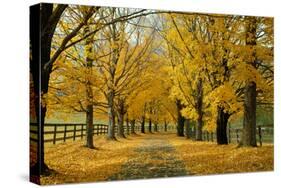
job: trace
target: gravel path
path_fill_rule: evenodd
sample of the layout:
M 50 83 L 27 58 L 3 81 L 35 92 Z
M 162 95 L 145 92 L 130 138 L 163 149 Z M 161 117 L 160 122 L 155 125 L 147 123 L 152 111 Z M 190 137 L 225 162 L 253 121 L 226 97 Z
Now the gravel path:
M 129 160 L 123 166 L 122 164 L 121 172 L 110 177 L 108 180 L 116 180 L 137 179 L 155 178 L 168 177 L 183 176 L 188 175 L 188 172 L 186 171 L 183 163 L 177 156 L 176 150 L 174 148 L 165 137 L 155 134 L 156 135 L 152 135 L 144 139 L 144 140 L 135 150 L 137 156 Z

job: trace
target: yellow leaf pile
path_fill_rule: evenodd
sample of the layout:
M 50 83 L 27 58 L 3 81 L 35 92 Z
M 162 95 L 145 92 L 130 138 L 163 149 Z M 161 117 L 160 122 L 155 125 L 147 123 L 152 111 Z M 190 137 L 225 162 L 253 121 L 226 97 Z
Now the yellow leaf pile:
M 243 147 L 238 148 L 236 144 L 222 145 L 217 145 L 216 143 L 206 142 L 197 142 L 178 137 L 170 140 L 176 149 L 178 153 L 181 153 L 180 157 L 185 163 L 186 168 L 191 174 L 202 175 L 228 173 L 254 172 L 259 171 L 273 171 L 273 160 L 274 156 L 273 149 L 273 145 L 270 144 L 260 147 L 253 148 Z
M 41 176 L 41 184 L 50 184 L 73 183 L 81 182 L 100 181 L 104 181 L 110 176 L 116 173 L 121 169 L 121 165 L 125 163 L 132 156 L 134 148 L 139 144 L 140 140 L 136 135 L 133 139 L 118 139 L 118 141 L 111 141 L 107 140 L 104 136 L 95 136 L 95 143 L 96 149 L 89 149 L 83 145 L 85 145 L 84 141 L 69 142 L 51 146 L 45 148 L 45 158 L 46 162 L 50 168 L 55 171 L 49 176 Z
M 118 139 L 118 141 L 110 141 L 102 136 L 95 137 L 95 145 L 97 149 L 89 149 L 83 146 L 85 142 L 81 141 L 70 142 L 46 147 L 45 158 L 48 165 L 54 172 L 49 176 L 41 176 L 41 184 L 77 183 L 78 182 L 105 181 L 113 177 L 117 176 L 117 179 L 129 179 L 135 176 L 131 172 L 139 174 L 151 172 L 160 172 L 155 168 L 166 168 L 167 170 L 175 168 L 185 168 L 186 172 L 191 175 L 202 175 L 228 173 L 267 171 L 273 170 L 273 145 L 268 144 L 261 147 L 251 148 L 238 147 L 234 144 L 220 146 L 214 143 L 208 142 L 197 142 L 178 137 L 174 134 L 168 133 L 156 133 L 152 134 L 143 134 L 130 137 L 126 139 Z M 168 165 L 177 165 L 179 161 L 184 167 L 176 166 L 172 167 Z M 172 147 L 173 152 L 167 152 L 167 146 Z M 157 174 L 150 173 L 149 178 L 157 177 Z M 124 169 L 124 165 L 128 167 Z M 137 169 L 133 168 L 137 165 Z M 136 176 L 140 178 L 143 176 Z

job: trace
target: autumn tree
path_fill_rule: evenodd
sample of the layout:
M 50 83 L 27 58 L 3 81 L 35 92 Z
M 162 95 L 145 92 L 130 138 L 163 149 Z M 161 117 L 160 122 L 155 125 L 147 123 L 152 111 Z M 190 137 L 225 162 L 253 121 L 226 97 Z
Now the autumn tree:
M 272 49 L 273 41 L 273 29 L 273 23 L 271 18 L 245 17 L 244 21 L 245 23 L 245 27 L 244 31 L 245 35 L 245 45 L 249 50 L 249 54 L 245 57 L 245 65 L 254 77 L 249 77 L 245 80 L 244 99 L 244 111 L 243 130 L 243 134 L 242 138 L 241 145 L 246 146 L 257 146 L 256 141 L 256 116 L 257 100 L 258 96 L 265 96 L 268 98 L 264 101 L 272 101 L 272 96 L 265 95 L 268 93 L 273 93 L 269 86 L 273 86 L 273 68 L 272 64 L 273 48 Z
M 201 70 L 203 78 L 206 96 L 205 101 L 206 120 L 207 125 L 205 126 L 207 130 L 216 129 L 217 135 L 217 144 L 227 144 L 228 141 L 227 136 L 226 129 L 229 118 L 246 110 L 246 105 L 242 106 L 242 101 L 246 101 L 242 96 L 246 97 L 245 91 L 247 87 L 243 84 L 252 79 L 259 84 L 259 89 L 263 94 L 267 93 L 271 93 L 268 88 L 270 87 L 270 82 L 266 81 L 264 74 L 266 71 L 267 77 L 271 78 L 267 75 L 271 72 L 270 68 L 265 71 L 265 67 L 261 73 L 254 70 L 245 63 L 254 58 L 253 48 L 245 40 L 245 31 L 247 31 L 244 26 L 247 22 L 244 17 L 223 15 L 203 15 L 199 16 L 182 16 L 181 23 L 185 25 L 187 29 L 186 34 L 190 33 L 192 43 L 195 47 L 190 48 L 200 59 L 197 63 L 200 66 L 195 68 Z M 258 52 L 261 59 L 266 59 L 267 63 L 271 61 L 270 48 L 263 45 Z M 265 24 L 260 23 L 259 31 L 255 36 L 259 35 L 263 38 L 267 35 L 265 31 Z M 250 74 L 254 77 L 249 77 Z M 250 116 L 253 118 L 256 116 Z
M 49 83 L 51 91 L 48 92 L 49 114 L 51 114 L 55 110 L 62 111 L 62 110 L 70 112 L 86 112 L 86 146 L 89 148 L 94 148 L 93 141 L 93 121 L 94 107 L 97 109 L 106 105 L 103 101 L 97 101 L 97 99 L 101 99 L 100 94 L 98 90 L 101 83 L 98 79 L 97 69 L 95 65 L 96 57 L 95 52 L 94 34 L 85 39 L 84 43 L 74 45 L 63 52 L 54 64 L 50 84 Z M 83 37 L 96 28 L 96 26 L 93 22 L 98 22 L 98 11 L 89 19 L 89 23 L 85 25 L 83 31 L 77 34 L 77 37 Z M 57 29 L 57 33 L 68 33 L 68 29 L 71 27 L 73 20 L 68 17 L 59 22 Z M 80 7 L 78 12 L 75 15 L 83 16 L 88 9 L 84 7 Z M 59 44 L 59 39 L 55 35 L 54 40 L 54 47 Z
M 41 105 L 42 98 L 41 92 L 47 93 L 48 89 L 48 81 L 50 70 L 46 70 L 46 68 L 44 68 L 45 64 L 49 62 L 50 58 L 51 47 L 52 37 L 54 33 L 57 24 L 67 5 L 59 5 L 54 10 L 53 4 L 39 4 L 41 5 L 33 6 L 30 10 L 32 15 L 42 15 L 39 20 L 37 16 L 30 16 L 30 36 L 31 50 L 30 71 L 33 79 L 32 81 L 34 86 L 33 95 L 35 99 L 34 103 L 36 114 L 36 120 L 38 124 L 38 135 L 40 135 L 38 144 L 37 153 L 37 163 L 34 169 L 38 169 L 40 172 L 31 172 L 37 175 L 39 175 L 47 171 L 49 169 L 45 163 L 44 156 L 44 121 L 46 110 L 45 106 Z M 38 39 L 40 40 L 43 45 L 40 46 Z M 44 80 L 43 83 L 39 83 L 39 80 Z M 41 88 L 38 86 L 41 85 Z
M 34 80 L 34 91 L 36 111 L 38 121 L 40 125 L 38 131 L 39 129 L 40 140 L 44 140 L 44 121 L 47 109 L 41 102 L 44 95 L 48 93 L 48 87 L 50 75 L 54 63 L 64 51 L 72 46 L 81 42 L 90 36 L 94 34 L 103 28 L 115 23 L 124 21 L 145 15 L 153 14 L 153 11 L 148 12 L 145 10 L 137 10 L 130 14 L 123 16 L 114 18 L 108 22 L 100 24 L 96 24 L 96 29 L 81 37 L 77 37 L 92 15 L 100 9 L 100 7 L 89 7 L 85 9 L 86 13 L 82 15 L 78 12 L 80 7 L 84 6 L 73 5 L 69 6 L 65 5 L 56 5 L 43 3 L 31 9 L 32 12 L 42 16 L 34 16 L 31 20 L 31 30 L 36 32 L 39 36 L 31 35 L 31 39 L 32 59 L 30 64 L 32 77 Z M 67 32 L 58 34 L 60 35 L 59 45 L 56 49 L 52 47 L 52 40 L 55 32 L 58 21 L 61 19 L 62 15 L 66 18 L 73 17 L 75 21 L 71 23 L 71 28 L 67 28 Z M 44 163 L 44 146 L 43 141 L 39 143 L 43 143 L 38 146 L 39 155 L 38 153 L 38 161 L 42 162 L 42 164 L 38 164 L 40 170 L 40 174 L 44 172 L 48 168 Z M 36 87 L 41 85 L 41 91 Z M 36 26 L 40 26 L 41 27 L 36 30 Z M 39 45 L 38 42 L 39 41 L 44 45 Z M 67 13 L 62 14 L 66 9 Z M 55 50 L 51 53 L 52 48 Z M 41 84 L 38 80 L 42 80 Z M 43 47 L 40 50 L 39 46 Z M 41 55 L 39 59 L 39 54 Z M 37 52 L 36 49 L 39 49 Z
M 113 140 L 115 137 L 115 117 L 117 117 L 118 132 L 118 136 L 125 137 L 123 124 L 124 122 L 124 117 L 127 112 L 127 99 L 129 94 L 135 89 L 140 86 L 142 82 L 137 79 L 138 75 L 144 70 L 144 64 L 149 62 L 149 54 L 151 53 L 153 36 L 151 31 L 147 31 L 145 32 L 134 25 L 125 22 L 114 23 L 102 30 L 99 34 L 104 39 L 96 43 L 100 46 L 98 53 L 102 58 L 97 61 L 100 75 L 104 82 L 102 90 L 107 100 L 108 108 L 109 127 L 108 138 Z M 123 17 L 132 14 L 131 10 L 111 8 L 104 12 L 103 18 L 111 20 L 117 17 Z M 143 19 L 140 17 L 129 21 L 139 23 Z M 107 13 L 110 17 L 106 17 Z
M 197 121 L 196 134 L 196 140 L 202 140 L 203 114 L 203 77 L 201 73 L 202 66 L 200 66 L 201 59 L 200 58 L 200 52 L 199 47 L 194 45 L 191 48 L 189 45 L 192 41 L 192 35 L 189 34 L 182 25 L 180 25 L 176 22 L 175 15 L 168 15 L 166 19 L 169 20 L 168 24 L 161 34 L 163 38 L 166 42 L 167 48 L 167 54 L 170 60 L 170 76 L 173 81 L 173 86 L 171 90 L 171 94 L 174 98 L 177 103 L 179 114 L 178 112 L 179 135 L 183 136 L 184 118 L 181 117 L 182 114 L 186 119 L 193 119 Z M 180 102 L 176 101 L 179 100 Z

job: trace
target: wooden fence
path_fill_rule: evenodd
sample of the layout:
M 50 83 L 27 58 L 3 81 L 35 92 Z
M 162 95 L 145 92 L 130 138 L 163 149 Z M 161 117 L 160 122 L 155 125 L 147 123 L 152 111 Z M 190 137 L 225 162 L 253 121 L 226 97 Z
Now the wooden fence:
M 258 143 L 261 147 L 263 143 L 273 143 L 273 137 L 274 133 L 273 132 L 273 128 L 266 128 L 259 126 L 258 125 L 256 132 L 257 143 Z M 238 143 L 241 141 L 242 135 L 242 129 L 240 128 L 228 128 L 227 132 L 228 142 L 229 143 Z M 214 133 L 209 133 L 204 131 L 202 136 L 204 141 L 210 141 L 215 142 L 216 140 L 216 134 Z
M 78 139 L 83 139 L 86 135 L 86 124 L 73 123 L 69 123 L 67 124 L 45 124 L 44 127 L 44 142 L 47 143 L 51 143 L 55 144 L 58 142 L 64 142 L 67 140 L 72 140 L 74 141 Z M 93 135 L 100 135 L 107 134 L 108 132 L 108 125 L 102 124 L 94 124 L 93 133 Z M 38 142 L 38 127 L 35 123 L 31 123 L 30 126 L 30 140 L 34 142 Z M 129 123 L 128 127 L 125 123 L 124 128 L 124 133 L 127 135 L 131 133 L 131 126 Z M 135 126 L 135 132 L 141 132 L 141 127 L 138 123 Z M 167 131 L 172 131 L 175 129 L 174 126 L 169 125 L 168 127 L 167 125 Z M 164 126 L 160 125 L 158 125 L 158 131 L 165 131 Z M 115 126 L 115 132 L 116 134 L 118 130 L 118 126 Z M 147 124 L 145 127 L 145 131 L 148 132 L 148 127 Z
M 83 139 L 86 135 L 86 124 L 45 124 L 44 129 L 44 142 L 51 143 L 55 144 L 60 141 L 72 140 L 74 141 L 78 139 Z M 273 128 L 264 128 L 258 125 L 257 132 L 257 141 L 260 146 L 264 143 L 273 143 Z M 232 128 L 228 128 L 227 133 L 229 143 L 239 143 L 241 139 L 242 135 L 242 129 Z M 93 135 L 102 135 L 108 133 L 108 125 L 102 124 L 94 124 Z M 30 124 L 30 140 L 36 142 L 37 142 L 38 138 L 37 132 L 38 128 L 35 124 Z M 203 132 L 202 136 L 204 141 L 216 142 L 216 134 L 214 133 Z M 169 125 L 165 129 L 164 125 L 157 125 L 157 132 L 175 132 L 176 129 L 175 126 Z M 131 133 L 131 125 L 126 126 L 126 123 L 124 126 L 124 133 L 127 135 Z M 135 126 L 135 132 L 141 132 L 141 127 L 138 123 Z M 145 132 L 148 132 L 148 127 L 146 124 L 145 128 Z M 115 126 L 115 134 L 118 130 L 118 126 Z M 192 131 L 193 138 L 195 137 L 195 133 L 196 132 Z M 152 128 L 153 132 L 155 130 L 154 125 Z
M 45 124 L 44 127 L 44 135 L 45 139 L 44 142 L 51 142 L 56 145 L 56 142 L 61 141 L 65 142 L 67 140 L 71 139 L 75 141 L 77 139 L 83 139 L 84 136 L 86 136 L 86 124 Z M 93 133 L 95 135 L 97 135 L 106 134 L 108 130 L 108 126 L 103 124 L 94 124 Z M 30 137 L 31 141 L 35 141 L 35 143 L 38 139 L 37 135 L 37 131 L 38 127 L 37 128 L 36 124 L 31 124 L 30 133 Z

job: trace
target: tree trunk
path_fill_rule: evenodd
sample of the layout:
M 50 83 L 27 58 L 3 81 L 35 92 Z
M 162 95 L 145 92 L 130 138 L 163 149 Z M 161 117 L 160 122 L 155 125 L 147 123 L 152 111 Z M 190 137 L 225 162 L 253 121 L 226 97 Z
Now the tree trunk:
M 192 131 L 192 136 L 193 140 L 196 140 L 196 134 L 197 130 L 196 132 L 197 126 L 197 124 L 194 124 Z
M 109 104 L 108 111 L 109 122 L 108 127 L 108 133 L 107 138 L 112 140 L 116 140 L 115 135 L 115 114 L 113 105 L 114 95 L 113 91 L 111 91 L 108 98 L 108 106 Z
M 203 120 L 203 89 L 202 80 L 201 77 L 198 81 L 197 86 L 197 98 L 196 105 L 198 117 L 197 121 L 196 136 L 196 140 L 198 141 L 202 141 L 202 136 Z
M 135 131 L 135 120 L 131 120 L 130 122 L 131 126 L 131 134 L 136 134 Z
M 192 135 L 190 124 L 190 120 L 189 119 L 185 119 L 184 123 L 185 127 L 184 125 L 185 129 L 185 135 L 187 139 L 191 139 Z
M 90 148 L 91 149 L 95 148 L 94 147 L 93 140 L 93 105 L 87 105 L 86 120 L 86 130 L 87 134 L 86 139 L 86 147 Z
M 253 81 L 247 81 L 246 84 L 244 91 L 244 117 L 243 126 L 242 139 L 240 144 L 244 146 L 250 146 L 255 147 L 257 146 L 256 139 L 256 99 L 257 95 L 256 88 L 256 83 Z M 248 22 L 246 29 L 246 45 L 254 47 L 256 46 L 257 37 L 256 39 L 257 25 L 257 21 L 255 17 L 246 17 L 246 18 Z M 254 61 L 252 62 L 246 62 L 249 64 L 255 68 L 256 68 L 256 53 L 254 50 L 252 56 L 254 57 Z
M 240 143 L 244 146 L 251 146 L 255 147 L 257 146 L 256 139 L 256 83 L 254 82 L 250 82 L 245 85 L 244 101 L 244 117 L 243 126 L 242 139 L 242 143 Z
M 91 149 L 95 148 L 94 147 L 93 138 L 93 112 L 92 95 L 92 90 L 90 86 L 88 86 L 87 91 L 88 103 L 86 111 L 86 147 L 87 147 Z
M 141 129 L 141 133 L 145 133 L 145 116 L 142 116 Z
M 158 124 L 156 123 L 154 123 L 154 131 L 157 132 L 158 130 Z
M 149 133 L 152 133 L 152 121 L 150 117 L 149 119 L 149 124 L 148 129 L 149 127 Z
M 202 132 L 203 122 L 201 117 L 199 117 L 197 121 L 197 128 L 195 129 L 196 133 L 196 140 L 198 141 L 202 141 Z
M 86 139 L 86 145 L 87 147 L 92 149 L 94 148 L 93 139 L 93 98 L 92 83 L 90 77 L 92 74 L 93 59 L 91 57 L 92 52 L 93 54 L 92 40 L 93 38 L 91 37 L 93 36 L 89 37 L 85 40 L 85 46 L 88 48 L 85 48 L 85 53 L 86 61 L 87 75 L 88 75 L 86 78 L 86 98 L 87 102 L 86 115 L 86 134 L 87 132 Z M 87 35 L 89 32 L 89 26 L 85 24 L 84 35 Z
M 176 100 L 177 112 L 177 136 L 184 136 L 184 122 L 185 118 L 182 115 L 180 111 L 182 110 L 182 106 L 180 102 L 180 100 Z
M 30 20 L 30 37 L 31 49 L 30 70 L 32 75 L 34 86 L 34 104 L 36 112 L 36 116 L 38 127 L 37 162 L 30 170 L 32 176 L 38 176 L 42 174 L 49 174 L 49 169 L 45 163 L 44 156 L 44 121 L 47 109 L 46 105 L 42 105 L 43 98 L 41 97 L 48 93 L 48 87 L 49 79 L 52 68 L 52 64 L 45 67 L 45 65 L 49 62 L 50 58 L 51 47 L 51 43 L 55 28 L 59 20 L 61 15 L 67 6 L 68 5 L 58 5 L 54 14 L 53 9 L 53 5 L 51 4 L 41 3 L 43 4 L 32 6 L 30 9 L 31 13 Z M 49 20 L 51 16 L 53 19 Z
M 230 116 L 229 114 L 224 112 L 224 108 L 218 107 L 217 116 L 217 125 L 216 129 L 217 139 L 217 144 L 221 145 L 224 144 L 228 144 L 227 132 L 227 128 L 228 120 Z
M 117 113 L 118 121 L 118 136 L 124 138 L 126 138 L 124 132 L 124 127 L 123 122 L 124 124 L 124 114 L 119 112 Z
M 130 133 L 129 127 L 130 129 L 129 124 L 129 120 L 127 116 L 126 121 L 126 132 L 128 136 Z
M 117 67 L 119 53 L 117 48 L 116 47 L 113 47 L 112 52 L 111 61 L 109 69 L 109 73 L 110 78 L 109 79 L 110 85 L 108 89 L 109 91 L 108 99 L 108 103 L 109 109 L 108 108 L 109 124 L 108 137 L 106 138 L 116 140 L 115 135 L 115 118 L 114 101 L 115 91 L 114 87 L 115 83 L 116 65 Z M 112 24 L 111 33 L 112 38 L 111 43 L 111 45 L 115 46 L 118 40 L 116 32 L 116 24 Z M 114 17 L 115 11 L 115 9 L 113 9 L 112 17 Z
M 167 132 L 167 123 L 165 119 L 164 126 L 164 131 Z

